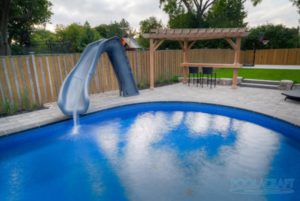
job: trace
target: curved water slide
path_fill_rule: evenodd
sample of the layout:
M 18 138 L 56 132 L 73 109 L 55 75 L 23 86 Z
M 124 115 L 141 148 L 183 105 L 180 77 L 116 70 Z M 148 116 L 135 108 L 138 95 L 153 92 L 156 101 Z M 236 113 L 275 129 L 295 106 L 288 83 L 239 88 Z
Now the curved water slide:
M 102 53 L 106 52 L 112 64 L 116 77 L 118 81 L 120 91 L 120 95 L 125 97 L 139 94 L 124 48 L 121 44 L 119 37 L 114 37 L 109 39 L 103 39 L 89 44 L 85 49 L 80 58 L 78 62 L 72 70 L 65 79 L 61 87 L 58 99 L 58 105 L 62 112 L 66 115 L 78 114 L 82 114 L 87 112 L 90 103 L 89 98 L 89 84 L 96 69 L 98 61 Z

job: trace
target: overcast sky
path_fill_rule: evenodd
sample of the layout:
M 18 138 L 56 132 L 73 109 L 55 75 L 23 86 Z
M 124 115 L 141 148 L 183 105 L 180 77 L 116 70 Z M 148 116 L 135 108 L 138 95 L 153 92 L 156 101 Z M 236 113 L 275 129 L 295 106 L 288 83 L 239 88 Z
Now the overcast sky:
M 125 18 L 135 30 L 139 28 L 139 22 L 151 16 L 154 16 L 162 20 L 163 24 L 166 25 L 169 17 L 159 7 L 159 0 L 112 0 L 50 0 L 53 5 L 52 9 L 53 15 L 51 19 L 51 24 L 47 24 L 47 29 L 54 31 L 56 23 L 66 25 L 75 22 L 83 24 L 86 20 L 93 26 L 110 23 L 114 21 L 119 21 L 123 18 Z M 249 0 L 247 0 L 245 7 L 248 14 L 246 21 L 250 27 L 252 27 L 268 23 L 281 24 L 290 27 L 295 27 L 299 26 L 299 20 L 300 16 L 297 11 L 297 8 L 288 0 L 263 0 L 263 2 L 254 8 Z

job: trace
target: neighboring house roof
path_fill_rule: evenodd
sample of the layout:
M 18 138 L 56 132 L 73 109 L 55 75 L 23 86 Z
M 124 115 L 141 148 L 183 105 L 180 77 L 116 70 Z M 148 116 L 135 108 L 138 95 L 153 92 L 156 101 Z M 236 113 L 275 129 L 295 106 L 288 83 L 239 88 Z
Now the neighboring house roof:
M 124 44 L 128 46 L 128 48 L 133 49 L 138 49 L 142 48 L 134 38 L 122 38 L 122 40 L 126 43 Z

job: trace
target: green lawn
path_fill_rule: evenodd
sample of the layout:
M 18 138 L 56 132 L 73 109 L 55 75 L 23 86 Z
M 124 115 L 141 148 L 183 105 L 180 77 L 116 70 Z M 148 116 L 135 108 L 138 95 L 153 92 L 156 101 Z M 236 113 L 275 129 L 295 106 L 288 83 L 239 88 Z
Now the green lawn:
M 238 77 L 239 76 L 240 77 L 252 79 L 274 80 L 292 80 L 297 83 L 300 83 L 300 70 L 293 70 L 273 69 L 239 69 Z M 218 69 L 216 71 L 217 73 L 217 77 L 222 78 L 232 78 L 233 69 Z

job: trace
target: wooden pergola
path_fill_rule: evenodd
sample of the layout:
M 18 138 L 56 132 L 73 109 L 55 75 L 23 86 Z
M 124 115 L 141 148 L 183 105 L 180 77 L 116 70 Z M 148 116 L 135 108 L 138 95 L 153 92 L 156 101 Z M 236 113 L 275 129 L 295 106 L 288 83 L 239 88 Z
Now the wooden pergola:
M 240 58 L 241 37 L 247 37 L 248 33 L 245 28 L 210 28 L 208 29 L 154 29 L 147 33 L 142 36 L 150 39 L 150 89 L 154 89 L 154 53 L 159 46 L 166 40 L 178 41 L 180 44 L 183 51 L 183 62 L 181 65 L 184 70 L 184 83 L 187 79 L 188 69 L 189 66 L 203 67 L 224 68 L 233 68 L 233 74 L 232 87 L 235 88 L 237 87 L 238 70 L 241 66 L 239 62 Z M 197 41 L 202 40 L 212 40 L 214 39 L 224 39 L 228 42 L 235 52 L 234 57 L 234 63 L 232 64 L 203 63 L 189 63 L 188 58 L 188 52 Z

